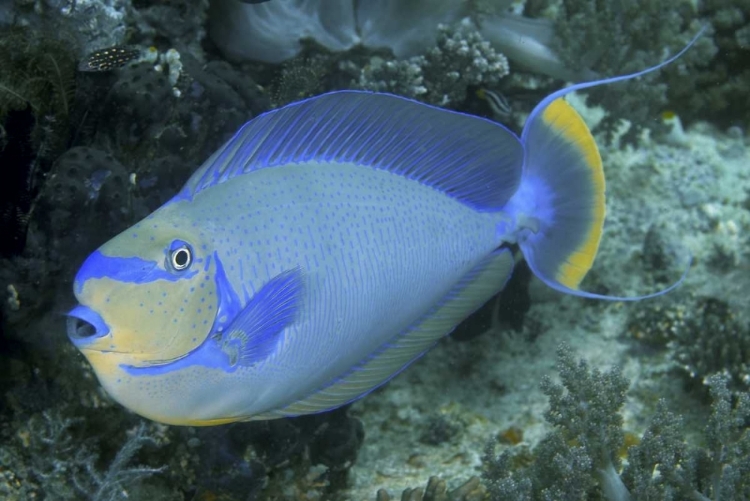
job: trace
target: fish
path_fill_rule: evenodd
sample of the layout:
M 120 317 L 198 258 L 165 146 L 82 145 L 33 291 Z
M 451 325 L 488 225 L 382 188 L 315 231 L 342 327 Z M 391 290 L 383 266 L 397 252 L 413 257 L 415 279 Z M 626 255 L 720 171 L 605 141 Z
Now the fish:
M 122 46 L 114 46 L 94 51 L 85 56 L 79 63 L 78 70 L 85 72 L 106 72 L 121 68 L 132 62 L 140 59 L 144 53 L 144 49 L 137 46 L 126 45 Z M 147 50 L 156 51 L 153 47 Z
M 503 288 L 515 265 L 511 247 L 518 247 L 534 275 L 553 289 L 579 297 L 631 301 L 660 296 L 683 282 L 690 264 L 679 279 L 661 291 L 638 296 L 606 296 L 579 288 L 597 253 L 605 219 L 605 178 L 597 144 L 582 118 L 564 98 L 569 92 L 634 78 L 662 68 L 683 54 L 690 45 L 669 59 L 641 72 L 572 85 L 548 95 L 531 111 L 520 137 L 498 123 L 388 94 L 337 90 L 255 116 L 204 162 L 172 199 L 141 221 L 110 240 L 86 258 L 75 276 L 72 290 L 78 303 L 68 314 L 67 335 L 91 365 L 101 385 L 113 399 L 139 415 L 165 424 L 206 426 L 324 412 L 360 399 L 408 367 Z
M 490 90 L 490 89 L 481 88 L 476 91 L 477 98 L 487 101 L 494 117 L 500 119 L 507 119 L 513 116 L 513 109 L 507 98 L 501 93 Z

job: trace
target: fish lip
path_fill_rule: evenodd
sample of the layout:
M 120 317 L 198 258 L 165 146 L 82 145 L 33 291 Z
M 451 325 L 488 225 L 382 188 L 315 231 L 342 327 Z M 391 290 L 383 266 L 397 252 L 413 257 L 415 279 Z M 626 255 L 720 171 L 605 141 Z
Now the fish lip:
M 70 340 L 79 348 L 84 348 L 93 342 L 107 335 L 110 331 L 109 327 L 100 315 L 92 309 L 86 306 L 78 305 L 67 314 L 67 333 Z

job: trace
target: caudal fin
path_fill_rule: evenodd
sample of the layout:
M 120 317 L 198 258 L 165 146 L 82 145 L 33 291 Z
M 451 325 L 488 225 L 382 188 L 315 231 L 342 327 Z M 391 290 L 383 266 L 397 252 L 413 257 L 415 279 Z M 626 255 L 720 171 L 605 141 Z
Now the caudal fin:
M 579 114 L 563 98 L 567 93 L 586 88 L 631 79 L 657 70 L 677 59 L 694 44 L 703 29 L 679 53 L 660 64 L 637 73 L 576 84 L 547 96 L 531 113 L 522 133 L 525 156 L 521 185 L 511 204 L 526 229 L 519 233 L 518 242 L 529 265 L 535 275 L 551 287 L 561 291 L 584 297 L 617 300 L 636 300 L 661 295 L 677 287 L 687 275 L 687 268 L 680 279 L 668 288 L 649 295 L 628 297 L 599 295 L 578 290 L 578 286 L 592 265 L 597 253 L 602 233 L 605 214 L 605 182 L 601 158 L 593 136 Z

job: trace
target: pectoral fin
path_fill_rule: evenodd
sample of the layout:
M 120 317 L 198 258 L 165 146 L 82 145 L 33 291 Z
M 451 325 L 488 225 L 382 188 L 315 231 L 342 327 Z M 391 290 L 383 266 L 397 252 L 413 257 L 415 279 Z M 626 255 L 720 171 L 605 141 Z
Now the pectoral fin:
M 268 357 L 277 347 L 284 329 L 294 322 L 300 308 L 304 286 L 304 276 L 301 268 L 295 268 L 277 275 L 259 289 L 229 325 L 222 337 L 221 348 L 229 357 L 231 365 L 252 365 Z

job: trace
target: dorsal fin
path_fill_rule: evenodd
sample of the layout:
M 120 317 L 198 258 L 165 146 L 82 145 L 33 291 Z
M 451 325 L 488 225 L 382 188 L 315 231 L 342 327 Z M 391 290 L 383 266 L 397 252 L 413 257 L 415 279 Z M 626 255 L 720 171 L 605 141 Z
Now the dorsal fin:
M 260 115 L 246 124 L 193 174 L 177 198 L 190 198 L 205 189 L 251 171 L 293 163 L 316 162 L 334 162 L 351 163 L 390 171 L 433 187 L 481 211 L 500 210 L 516 190 L 520 180 L 523 158 L 523 149 L 519 140 L 514 134 L 500 125 L 485 119 L 434 107 L 394 95 L 355 91 L 341 91 L 321 95 Z

